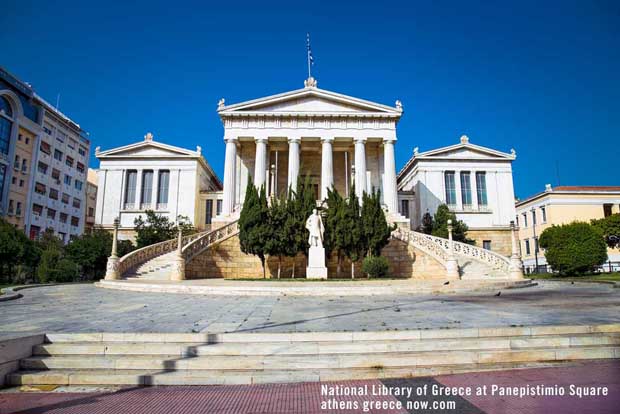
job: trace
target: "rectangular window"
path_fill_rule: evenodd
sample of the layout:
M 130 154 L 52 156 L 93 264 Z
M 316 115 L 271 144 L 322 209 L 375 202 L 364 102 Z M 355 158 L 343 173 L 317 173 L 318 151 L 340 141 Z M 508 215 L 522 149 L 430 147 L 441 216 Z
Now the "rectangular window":
M 74 216 L 72 216 L 71 219 L 71 226 L 78 227 L 79 225 L 79 218 Z
M 14 170 L 20 171 L 19 170 L 20 159 L 19 155 L 15 155 L 14 164 Z
M 409 218 L 409 200 L 401 200 L 401 215 L 402 215 L 407 218 Z
M 70 186 L 72 182 L 72 177 L 68 175 L 65 175 L 64 180 L 64 182 L 65 184 Z
M 486 172 L 476 172 L 476 180 L 477 198 L 479 206 L 487 206 L 488 204 L 487 194 L 486 177 Z
M 22 159 L 21 171 L 22 173 L 26 173 L 28 169 L 28 160 L 26 159 Z
M 51 148 L 50 144 L 44 141 L 41 141 L 40 147 L 40 151 L 48 155 L 51 155 Z
M 64 193 L 63 193 L 61 201 L 65 204 L 69 204 L 70 196 L 68 194 Z
M 58 131 L 56 137 L 56 138 L 60 143 L 64 143 L 66 136 L 67 135 L 60 131 Z
M 522 214 L 523 218 L 524 227 L 527 227 L 528 226 L 527 213 L 524 213 Z
M 520 216 L 516 215 L 516 226 L 519 227 L 519 217 Z
M 89 207 L 88 210 L 88 217 L 94 217 L 94 209 L 93 207 Z
M 207 199 L 206 202 L 206 208 L 205 212 L 206 224 L 210 224 L 212 223 L 213 209 L 213 200 L 209 199 Z
M 83 173 L 85 169 L 85 167 L 83 163 L 77 162 L 76 169 L 81 173 Z
M 492 242 L 491 240 L 483 240 L 483 248 L 486 250 L 492 250 L 491 246 Z
M 41 174 L 46 174 L 48 169 L 48 165 L 42 162 L 39 162 L 37 168 L 38 172 L 43 173 Z
M 544 223 L 546 223 L 547 219 L 546 214 L 546 209 L 545 207 L 541 207 L 542 221 Z
M 76 208 L 80 208 L 81 204 L 81 200 L 76 198 L 74 198 L 73 201 L 73 207 Z
M 40 228 L 41 227 L 32 225 L 30 228 L 30 238 L 31 240 L 35 240 L 38 239 L 40 232 Z
M 82 190 L 83 184 L 81 181 L 76 179 L 74 182 L 75 188 L 78 190 Z
M 161 170 L 163 171 L 159 171 L 158 190 L 158 195 L 157 204 L 167 204 L 168 200 L 169 186 L 169 180 L 170 172 L 166 170 Z
M 5 178 L 6 176 L 6 166 L 2 164 L 0 164 L 0 202 L 2 199 L 3 191 Z
M 54 151 L 54 159 L 59 160 L 57 161 L 62 161 L 63 154 L 60 150 L 56 149 Z
M 51 219 L 55 219 L 56 215 L 56 210 L 49 208 L 47 210 L 47 217 Z
M 47 191 L 45 185 L 41 183 L 37 182 L 35 184 L 35 192 L 42 195 L 45 195 Z
M 67 166 L 72 167 L 73 167 L 73 165 L 74 161 L 72 157 L 67 156 L 65 162 Z
M 535 226 L 536 226 L 537 223 L 536 212 L 535 210 L 532 210 L 531 215 L 532 213 L 532 225 Z
M 53 179 L 55 179 L 58 183 L 60 179 L 60 171 L 56 169 L 52 169 L 52 174 L 51 174 Z
M 216 203 L 216 215 L 220 215 L 222 211 L 223 200 L 217 200 Z
M 59 196 L 59 194 L 58 190 L 51 188 L 50 189 L 49 194 L 49 198 L 54 200 L 58 200 Z
M 8 210 L 8 214 L 11 215 L 13 214 L 14 210 L 14 202 L 11 198 L 11 200 L 9 200 Z
M 608 216 L 612 215 L 612 209 L 613 205 L 611 204 L 604 204 L 603 207 L 604 213 L 604 217 L 608 217 Z
M 82 156 L 86 156 L 86 149 L 81 146 L 78 149 L 78 153 Z
M 34 215 L 37 216 L 41 216 L 43 211 L 43 206 L 37 204 L 33 204 L 33 206 L 32 210 Z
M 464 171 L 460 173 L 461 194 L 462 202 L 463 206 L 471 206 L 472 202 L 471 185 L 470 176 L 470 172 Z
M 445 188 L 446 204 L 453 206 L 457 205 L 456 198 L 455 173 L 453 171 L 446 171 L 444 174 Z
M 68 215 L 66 213 L 62 213 L 62 211 L 59 216 L 59 221 L 62 223 L 66 223 L 67 221 Z
M 12 126 L 12 122 L 7 119 L 3 117 L 0 117 L 0 153 L 5 154 L 5 155 L 9 153 L 10 139 L 11 132 Z
M 67 145 L 70 149 L 75 150 L 76 146 L 77 146 L 77 142 L 74 140 L 70 138 L 68 141 Z
M 131 204 L 135 203 L 136 199 L 136 193 L 137 171 L 135 170 L 128 170 L 127 173 L 127 177 L 125 191 L 125 204 Z
M 22 204 L 21 202 L 17 202 L 16 205 L 16 209 L 15 213 L 17 217 L 21 217 L 22 209 Z
M 51 135 L 52 135 L 52 131 L 51 126 L 46 124 L 43 128 L 46 133 L 46 134 Z
M 525 240 L 525 247 L 526 255 L 530 255 L 531 253 L 530 248 L 530 244 L 529 240 Z
M 142 178 L 143 176 L 141 195 L 141 204 L 150 204 L 152 200 L 153 180 L 153 170 L 144 170 Z

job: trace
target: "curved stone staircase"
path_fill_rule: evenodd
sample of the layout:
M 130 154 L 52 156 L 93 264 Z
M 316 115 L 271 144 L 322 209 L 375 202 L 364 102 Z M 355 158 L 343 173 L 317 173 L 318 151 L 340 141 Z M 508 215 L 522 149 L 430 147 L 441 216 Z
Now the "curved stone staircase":
M 510 259 L 494 252 L 460 242 L 451 242 L 447 239 L 421 233 L 399 227 L 392 233 L 392 237 L 402 241 L 430 256 L 447 269 L 450 256 L 451 245 L 458 264 L 460 278 L 465 280 L 504 279 L 510 279 Z M 174 269 L 173 263 L 178 257 L 178 239 L 173 239 L 146 247 L 130 253 L 120 259 L 119 272 L 122 278 L 132 280 L 151 280 L 155 281 L 170 280 Z M 212 246 L 238 234 L 238 222 L 235 221 L 217 229 L 183 237 L 181 254 L 186 264 Z

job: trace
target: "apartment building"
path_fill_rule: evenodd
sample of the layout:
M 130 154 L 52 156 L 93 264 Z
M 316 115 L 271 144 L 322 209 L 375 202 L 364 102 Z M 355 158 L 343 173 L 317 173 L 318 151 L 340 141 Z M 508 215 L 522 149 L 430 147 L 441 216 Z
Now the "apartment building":
M 86 186 L 86 195 L 85 224 L 85 233 L 89 233 L 93 230 L 95 223 L 95 217 L 97 197 L 98 185 L 98 181 L 97 174 L 96 170 L 89 168 L 88 170 Z

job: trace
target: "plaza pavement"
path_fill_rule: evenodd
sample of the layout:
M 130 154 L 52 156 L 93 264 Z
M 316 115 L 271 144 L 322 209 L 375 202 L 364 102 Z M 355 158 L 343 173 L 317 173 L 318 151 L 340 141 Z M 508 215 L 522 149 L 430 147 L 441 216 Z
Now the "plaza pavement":
M 436 328 L 457 328 L 523 325 L 599 324 L 620 322 L 620 289 L 605 284 L 544 282 L 535 287 L 503 291 L 500 296 L 495 296 L 495 292 L 460 295 L 398 295 L 363 297 L 316 297 L 292 296 L 270 297 L 214 296 L 132 292 L 103 289 L 87 284 L 41 287 L 22 290 L 23 298 L 0 303 L 0 336 L 31 332 L 240 332 L 366 331 Z
M 80 413 L 187 414 L 246 414 L 255 413 L 288 414 L 357 413 L 361 412 L 382 413 L 536 414 L 545 413 L 582 414 L 586 413 L 615 414 L 620 406 L 620 361 L 594 361 L 567 367 L 531 369 L 463 374 L 422 378 L 287 384 L 174 387 L 126 388 L 80 392 L 69 389 L 40 393 L 16 392 L 10 389 L 0 392 L 0 414 L 75 414 Z M 563 396 L 467 396 L 444 396 L 430 395 L 433 388 L 445 390 L 445 387 L 473 387 L 487 385 L 489 395 L 493 383 L 504 388 L 542 385 L 562 387 L 567 394 Z M 395 387 L 416 390 L 427 386 L 427 396 L 363 395 L 331 397 L 321 394 L 321 385 L 348 387 Z M 571 384 L 581 386 L 595 386 L 608 387 L 608 395 L 595 397 L 568 396 Z M 357 404 L 357 409 L 322 409 L 321 405 L 335 399 L 340 403 Z M 394 408 L 363 411 L 364 405 L 370 402 L 388 403 Z M 399 401 L 404 408 L 396 408 Z

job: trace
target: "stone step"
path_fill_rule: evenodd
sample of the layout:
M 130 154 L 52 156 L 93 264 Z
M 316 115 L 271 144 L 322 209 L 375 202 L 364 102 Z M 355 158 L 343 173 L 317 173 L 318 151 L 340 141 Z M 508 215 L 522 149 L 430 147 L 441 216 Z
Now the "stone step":
M 171 343 L 150 342 L 87 342 L 55 343 L 39 345 L 33 348 L 33 355 L 38 356 L 88 355 L 166 355 L 189 356 L 222 355 L 303 355 L 349 353 L 366 353 L 427 351 L 439 349 L 450 350 L 493 349 L 524 349 L 538 347 L 560 347 L 606 345 L 620 345 L 620 334 L 590 334 L 588 335 L 559 335 L 500 337 L 418 340 L 384 340 L 345 342 L 298 342 L 294 343 L 278 342 L 234 343 L 175 342 Z
M 580 362 L 562 362 L 550 361 L 548 362 L 521 362 L 490 364 L 472 364 L 389 368 L 378 366 L 369 368 L 355 369 L 336 368 L 312 370 L 224 370 L 167 371 L 157 370 L 114 370 L 106 369 L 74 370 L 20 371 L 10 374 L 7 378 L 10 385 L 135 385 L 139 386 L 150 385 L 206 385 L 245 384 L 349 380 L 354 379 L 399 378 L 442 375 L 472 372 L 574 365 Z
M 303 355 L 247 355 L 241 356 L 213 355 L 209 356 L 151 355 L 111 355 L 101 356 L 89 355 L 59 356 L 34 356 L 20 360 L 22 369 L 151 369 L 174 370 L 293 370 L 341 368 L 369 368 L 378 366 L 391 368 L 404 367 L 490 363 L 558 361 L 570 360 L 620 358 L 620 346 L 577 346 L 560 348 L 532 348 L 517 350 L 494 349 L 484 350 L 425 351 L 411 352 L 329 354 Z
M 606 324 L 602 325 L 559 325 L 518 327 L 443 329 L 431 329 L 392 331 L 346 332 L 303 332 L 281 333 L 100 333 L 52 333 L 46 334 L 46 343 L 69 343 L 73 342 L 92 343 L 115 342 L 175 343 L 187 342 L 208 344 L 226 343 L 285 342 L 289 343 L 302 342 L 341 342 L 350 343 L 359 341 L 402 340 L 444 339 L 453 338 L 486 338 L 520 336 L 566 335 L 599 334 L 620 334 L 620 324 Z

